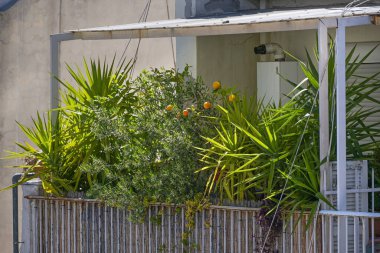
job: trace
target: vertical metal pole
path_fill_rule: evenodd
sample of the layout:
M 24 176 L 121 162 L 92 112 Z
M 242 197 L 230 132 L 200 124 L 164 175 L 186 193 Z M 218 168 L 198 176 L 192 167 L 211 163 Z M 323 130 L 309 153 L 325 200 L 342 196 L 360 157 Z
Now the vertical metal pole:
M 122 252 L 126 253 L 127 251 L 127 244 L 128 240 L 127 238 L 126 221 L 126 209 L 123 209 L 123 239 L 124 251 Z M 153 252 L 151 251 L 149 250 L 149 252 Z M 149 212 L 151 209 L 150 207 Z
M 168 206 L 168 251 L 171 252 L 171 206 Z
M 92 234 L 92 252 L 95 252 L 95 230 L 96 232 L 95 227 L 95 214 L 94 216 L 95 210 L 95 203 L 96 202 L 92 203 L 92 214 L 91 212 L 92 218 L 91 217 L 92 222 L 92 226 L 91 227 L 92 231 L 91 236 Z
M 209 212 L 210 221 L 209 232 L 209 252 L 213 252 L 213 238 L 212 234 L 213 226 L 213 216 L 212 209 L 210 209 Z
M 48 228 L 49 224 L 48 223 L 48 216 L 49 218 L 48 211 L 48 200 L 45 200 L 44 203 L 44 217 L 45 215 L 44 219 L 45 227 L 44 225 L 45 233 L 45 238 L 44 236 L 45 242 L 45 252 L 49 252 L 49 241 L 48 237 L 49 233 Z
M 216 238 L 217 236 L 216 241 L 216 252 L 221 252 L 220 247 L 220 232 L 221 234 L 220 225 L 220 211 L 221 210 L 217 209 L 217 231 Z
M 165 208 L 166 207 L 162 206 L 161 211 L 162 212 L 161 219 L 161 246 L 162 248 L 165 244 L 165 228 L 164 230 L 165 222 Z
M 185 229 L 185 211 L 183 207 L 181 209 L 181 233 L 183 236 Z M 184 243 L 181 243 L 181 249 L 183 253 L 184 251 Z
M 201 252 L 204 253 L 205 251 L 205 235 L 206 237 L 205 232 L 205 210 L 202 210 L 201 215 L 201 223 L 202 221 L 201 227 L 202 231 L 201 232 Z
M 152 235 L 151 228 L 151 216 L 152 208 L 154 207 L 150 206 L 148 210 L 148 252 L 152 252 L 151 244 L 152 238 L 151 233 Z
M 329 245 L 329 253 L 333 253 L 334 251 L 334 240 L 335 240 L 333 232 L 334 228 L 334 216 L 327 216 L 329 219 L 329 239 L 327 241 Z
M 337 208 L 340 212 L 346 210 L 346 95 L 345 54 L 346 50 L 345 29 L 342 19 L 338 19 L 338 27 L 336 30 L 336 57 L 335 62 L 337 89 Z M 346 252 L 346 241 L 345 232 L 347 228 L 344 217 L 338 217 L 338 252 L 342 253 Z
M 367 218 L 363 217 L 362 218 L 362 252 L 366 252 L 366 246 L 367 242 L 366 237 L 367 230 L 366 226 L 367 222 Z
M 290 248 L 290 252 L 293 253 L 294 243 L 294 230 L 293 219 L 294 215 L 291 215 L 290 220 L 290 245 L 291 243 Z
M 234 210 L 231 210 L 230 213 L 230 252 L 234 252 L 234 226 L 235 228 L 234 221 Z
M 194 230 L 195 238 L 195 243 L 198 247 L 199 242 L 198 237 L 199 224 L 198 226 L 199 223 L 198 218 L 198 212 L 196 212 L 194 216 L 195 216 L 195 232 Z
M 359 251 L 359 219 L 358 217 L 354 217 L 354 253 L 358 253 Z
M 59 54 L 60 42 L 70 40 L 74 40 L 75 38 L 73 34 L 74 33 L 64 33 L 60 34 L 55 34 L 50 36 L 50 64 L 51 76 L 50 99 L 50 108 L 53 109 L 57 108 L 59 104 L 59 83 L 57 79 L 59 75 Z M 56 120 L 57 112 L 56 111 L 52 111 L 52 116 L 51 114 L 52 121 L 54 124 Z
M 51 77 L 50 98 L 50 108 L 53 109 L 58 107 L 59 102 L 58 98 L 59 94 L 58 87 L 59 82 L 56 78 L 58 77 L 59 73 L 59 51 L 60 41 L 58 35 L 51 35 L 50 38 L 50 49 L 51 71 Z M 56 112 L 52 110 L 52 119 L 54 123 L 56 119 Z
M 285 221 L 282 226 L 282 253 L 285 253 L 286 251 L 286 226 Z
M 178 217 L 176 209 L 178 208 L 175 205 L 174 210 L 174 246 L 175 244 L 174 249 L 174 253 L 176 253 L 178 248 L 177 241 L 178 234 L 177 227 L 177 215 Z
M 254 252 L 256 252 L 256 237 L 257 239 L 256 234 L 256 217 L 257 213 L 255 211 L 252 215 L 252 231 L 253 235 L 252 242 L 253 245 L 252 246 Z
M 223 252 L 226 253 L 227 251 L 227 237 L 226 239 L 227 235 L 227 213 L 225 212 L 227 212 L 224 208 L 223 213 Z
M 18 253 L 19 251 L 19 230 L 18 225 L 19 227 L 18 212 L 18 186 L 16 186 L 12 188 L 13 216 L 13 253 Z M 12 178 L 12 183 L 13 185 L 17 183 L 20 179 L 22 175 L 21 173 L 16 173 Z
M 68 252 L 65 250 L 66 242 L 65 238 L 66 236 L 66 231 L 65 214 L 65 205 L 63 200 L 62 203 L 60 207 L 61 211 L 61 239 L 60 237 L 61 243 L 61 248 L 62 252 Z M 57 201 L 58 203 L 59 205 L 59 201 Z
M 72 210 L 71 205 L 69 200 L 67 203 L 67 216 L 68 236 L 67 234 L 68 241 L 67 239 L 68 243 L 67 252 L 70 253 L 71 253 L 71 246 L 72 248 L 71 241 L 71 215 L 72 211 L 70 210 Z
M 241 253 L 241 212 L 239 209 L 238 214 L 238 223 L 237 221 L 238 225 L 238 253 Z
M 329 57 L 328 40 L 328 31 L 326 26 L 321 19 L 318 26 L 318 40 L 319 62 L 318 68 L 319 70 L 319 103 L 320 139 L 320 159 L 321 161 L 327 158 L 328 154 L 329 146 L 329 110 L 328 77 L 328 61 Z M 328 163 L 323 163 L 320 168 L 320 191 L 324 196 L 326 189 L 326 171 L 328 167 Z M 326 204 L 322 202 L 322 207 L 326 209 Z
M 249 252 L 248 245 L 249 236 L 248 235 L 249 230 L 248 227 L 248 211 L 246 211 L 245 214 L 245 252 L 247 253 Z

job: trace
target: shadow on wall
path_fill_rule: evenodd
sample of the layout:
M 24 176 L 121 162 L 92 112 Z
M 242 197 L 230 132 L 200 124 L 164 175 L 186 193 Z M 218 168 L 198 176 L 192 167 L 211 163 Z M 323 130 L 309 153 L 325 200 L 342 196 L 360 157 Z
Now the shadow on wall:
M 17 1 L 18 0 L 0 0 L 0 12 L 5 11 L 12 7 Z
M 4 119 L 1 119 L 0 117 L 0 143 L 2 141 L 3 137 L 2 128 L 3 130 L 4 123 Z

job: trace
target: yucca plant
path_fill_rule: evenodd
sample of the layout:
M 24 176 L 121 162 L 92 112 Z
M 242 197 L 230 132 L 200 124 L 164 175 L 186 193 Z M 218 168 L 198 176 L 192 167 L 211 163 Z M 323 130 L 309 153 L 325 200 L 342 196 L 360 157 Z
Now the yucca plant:
M 346 91 L 346 113 L 347 135 L 347 156 L 351 159 L 369 159 L 372 152 L 379 145 L 380 135 L 380 122 L 376 122 L 368 123 L 367 119 L 380 111 L 380 101 L 371 95 L 380 89 L 380 82 L 379 78 L 380 72 L 377 72 L 369 76 L 362 76 L 357 74 L 358 69 L 361 67 L 378 46 L 373 48 L 363 56 L 356 53 L 356 46 L 354 46 L 346 56 L 346 78 L 347 82 Z M 289 54 L 292 57 L 297 60 L 303 72 L 307 79 L 306 86 L 297 84 L 289 81 L 295 88 L 296 94 L 292 97 L 298 106 L 307 109 L 316 120 L 319 116 L 319 109 L 318 91 L 319 87 L 318 78 L 319 73 L 309 52 L 306 52 L 307 58 L 306 63 Z M 330 160 L 336 160 L 336 120 L 335 113 L 336 109 L 335 76 L 335 45 L 333 40 L 330 40 L 329 56 L 328 65 L 326 70 L 328 74 L 328 88 L 329 92 L 330 132 L 331 139 Z M 362 104 L 369 101 L 373 103 L 375 107 L 365 108 Z M 314 53 L 316 62 L 318 59 L 318 52 L 315 48 Z M 310 126 L 318 130 L 319 124 Z M 313 102 L 315 97 L 317 97 L 315 105 Z
M 91 61 L 89 66 L 84 60 L 84 70 L 74 71 L 71 67 L 67 66 L 74 83 L 60 81 L 65 88 L 61 93 L 62 102 L 59 108 L 55 109 L 58 115 L 56 119 L 52 120 L 51 112 L 48 113 L 46 118 L 37 113 L 36 119 L 32 119 L 34 126 L 30 128 L 18 123 L 20 128 L 29 140 L 24 143 L 16 143 L 22 150 L 18 152 L 11 152 L 7 158 L 20 158 L 26 160 L 26 164 L 16 166 L 26 169 L 26 173 L 35 172 L 35 177 L 41 178 L 45 192 L 60 196 L 72 191 L 87 191 L 95 181 L 105 181 L 104 173 L 88 173 L 82 169 L 94 156 L 103 158 L 109 161 L 115 158 L 119 153 L 111 149 L 115 136 L 101 136 L 93 131 L 93 123 L 95 119 L 101 117 L 101 113 L 106 108 L 112 108 L 113 114 L 106 117 L 111 121 L 119 117 L 126 119 L 131 112 L 134 99 L 133 89 L 130 85 L 129 78 L 131 64 L 123 62 L 119 68 L 114 68 L 114 60 L 109 64 Z M 32 178 L 24 177 L 19 183 L 24 182 Z
M 281 105 L 277 108 L 271 105 L 263 106 L 259 103 L 255 104 L 251 111 L 242 116 L 241 112 L 233 109 L 220 107 L 222 115 L 216 136 L 208 136 L 204 138 L 209 144 L 211 148 L 201 149 L 202 160 L 206 165 L 200 170 L 211 170 L 212 174 L 208 182 L 208 195 L 216 191 L 222 197 L 234 200 L 247 199 L 267 199 L 273 204 L 268 213 L 272 213 L 277 207 L 291 215 L 296 211 L 310 211 L 314 213 L 317 209 L 319 200 L 331 205 L 328 200 L 320 193 L 319 186 L 320 167 L 319 150 L 318 72 L 309 53 L 307 53 L 307 63 L 298 60 L 307 80 L 306 85 L 293 83 L 295 89 L 288 103 Z M 355 48 L 348 53 L 346 61 L 347 67 L 346 77 L 350 82 L 347 87 L 347 153 L 349 158 L 356 159 L 370 158 L 370 151 L 379 144 L 379 122 L 370 124 L 366 123 L 367 118 L 380 110 L 376 108 L 363 109 L 362 103 L 367 100 L 379 105 L 379 102 L 370 95 L 380 88 L 378 77 L 379 73 L 374 74 L 369 77 L 363 77 L 355 74 L 358 69 L 372 53 L 374 49 L 362 57 L 355 55 Z M 335 159 L 336 139 L 336 127 L 334 115 L 335 105 L 335 73 L 334 64 L 335 60 L 334 43 L 330 42 L 330 56 L 328 65 L 329 83 L 329 106 L 331 114 L 330 122 L 332 141 L 331 147 L 330 160 Z M 233 118 L 246 118 L 245 122 Z
M 289 103 L 278 109 L 273 105 L 251 104 L 251 111 L 248 110 L 233 117 L 236 111 L 233 110 L 234 106 L 229 106 L 230 110 L 219 105 L 219 109 L 223 115 L 215 137 L 203 137 L 210 144 L 210 148 L 201 149 L 202 160 L 206 165 L 200 170 L 213 170 L 208 182 L 208 194 L 213 190 L 218 189 L 220 197 L 228 198 L 232 200 L 255 199 L 262 199 L 267 198 L 276 200 L 284 184 L 284 176 L 289 172 L 292 163 L 299 164 L 302 160 L 302 152 L 298 153 L 299 150 L 305 150 L 306 144 L 305 140 L 310 140 L 314 134 L 309 131 L 303 132 L 307 119 L 305 110 L 294 107 L 294 103 Z M 244 99 L 235 103 L 241 104 L 248 100 Z M 315 196 L 314 189 L 311 195 Z
M 114 58 L 110 64 L 103 62 L 91 60 L 89 65 L 84 59 L 83 70 L 79 69 L 75 70 L 69 66 L 66 66 L 70 75 L 75 82 L 71 83 L 67 81 L 59 80 L 65 89 L 61 91 L 62 104 L 59 110 L 62 115 L 62 122 L 67 140 L 71 145 L 71 155 L 78 158 L 82 161 L 76 165 L 83 168 L 95 156 L 103 159 L 109 163 L 117 158 L 120 154 L 117 150 L 112 149 L 115 136 L 100 134 L 94 130 L 94 122 L 99 118 L 106 120 L 104 127 L 112 123 L 112 121 L 126 120 L 128 116 L 132 114 L 132 110 L 136 99 L 130 80 L 131 63 L 123 61 L 118 68 L 114 66 L 115 60 Z M 81 186 L 82 190 L 89 189 L 93 183 L 100 180 L 104 183 L 106 179 L 103 173 L 88 173 L 83 171 L 86 175 L 86 179 Z M 113 114 L 104 116 L 103 111 Z
M 68 151 L 68 146 L 60 124 L 61 117 L 60 113 L 54 126 L 49 112 L 46 118 L 37 113 L 36 119 L 32 119 L 33 123 L 33 127 L 28 127 L 19 123 L 17 123 L 22 131 L 29 140 L 24 143 L 16 143 L 22 151 L 18 152 L 10 152 L 6 158 L 16 158 L 25 160 L 26 164 L 17 167 L 25 168 L 25 174 L 34 173 L 34 177 L 39 177 L 41 179 L 43 188 L 46 192 L 60 197 L 64 192 L 77 191 L 81 175 L 77 169 L 76 157 L 71 155 Z M 25 177 L 18 183 L 23 183 L 29 180 L 33 177 Z

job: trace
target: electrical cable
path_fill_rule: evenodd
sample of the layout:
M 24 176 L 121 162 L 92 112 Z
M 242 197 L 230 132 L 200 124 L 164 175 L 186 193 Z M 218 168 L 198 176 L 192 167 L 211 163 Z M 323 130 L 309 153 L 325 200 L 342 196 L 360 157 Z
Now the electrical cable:
M 138 23 L 142 22 L 142 20 L 146 21 L 148 16 L 151 0 L 147 0 L 147 2 L 138 20 Z M 128 48 L 129 48 L 132 38 L 129 38 L 124 47 L 124 49 L 120 58 L 118 62 L 117 67 L 121 66 L 120 65 L 123 61 L 123 59 L 126 53 Z
M 300 138 L 293 160 L 291 164 L 290 169 L 288 174 L 291 175 L 293 171 L 294 167 L 294 164 L 300 148 L 302 141 L 309 123 L 310 117 L 315 106 L 316 102 L 316 98 L 317 98 L 319 94 L 319 89 L 313 100 L 313 103 L 309 113 L 307 114 L 308 116 L 305 126 L 301 135 Z M 263 253 L 264 248 L 267 241 L 275 219 L 278 212 L 280 203 L 284 195 L 285 191 L 285 189 L 289 180 L 289 177 L 287 177 L 283 188 L 277 205 L 276 206 L 275 212 L 273 216 L 272 220 L 267 233 L 266 234 L 262 247 L 260 252 Z
M 303 138 L 309 123 L 310 117 L 313 111 L 316 104 L 317 97 L 319 96 L 319 88 L 313 100 L 313 103 L 309 113 L 305 115 L 309 115 L 306 122 L 305 126 L 301 135 L 300 140 L 297 147 L 295 155 L 294 155 L 292 163 L 288 174 L 292 174 L 294 167 L 295 160 L 298 154 Z M 260 252 L 263 253 L 264 248 L 268 239 L 269 235 L 274 223 L 274 221 L 278 212 L 280 203 L 284 195 L 285 189 L 287 185 L 289 178 L 290 177 L 287 177 L 278 202 L 276 206 L 275 212 L 271 221 L 271 223 L 267 232 Z M 328 71 L 328 65 L 327 63 L 323 70 L 322 75 L 322 80 Z M 315 216 L 319 215 L 318 214 L 319 209 L 320 205 L 320 201 L 319 200 L 317 210 Z M 330 148 L 331 146 L 331 137 L 330 139 Z M 330 152 L 330 150 L 328 154 L 329 156 Z
M 175 57 L 173 38 L 172 33 L 170 38 L 171 46 L 172 54 L 173 62 L 175 70 L 177 70 L 176 58 Z M 169 7 L 168 0 L 165 0 L 166 3 L 167 15 L 168 20 L 170 20 L 170 16 Z
M 347 4 L 344 8 L 342 12 L 342 16 L 343 16 L 348 12 L 352 10 L 352 8 L 354 8 L 362 5 L 366 3 L 372 1 L 370 0 L 353 0 L 353 1 Z
M 141 37 L 140 35 L 138 42 L 138 43 L 133 60 L 132 65 L 130 77 L 132 77 L 134 73 L 138 56 L 138 54 L 141 42 Z M 145 12 L 143 17 L 142 18 L 142 19 L 145 23 L 147 19 L 149 14 L 150 7 L 152 0 L 148 0 L 146 7 L 144 10 Z

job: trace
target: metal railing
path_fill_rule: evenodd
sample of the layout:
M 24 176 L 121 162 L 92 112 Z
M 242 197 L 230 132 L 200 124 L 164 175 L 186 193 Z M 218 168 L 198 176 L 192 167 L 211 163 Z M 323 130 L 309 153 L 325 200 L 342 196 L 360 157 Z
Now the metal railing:
M 366 253 L 373 252 L 371 253 L 380 252 L 380 238 L 376 238 L 376 227 L 380 227 L 380 213 L 341 211 L 323 210 L 318 213 L 322 218 L 322 224 L 324 233 L 322 245 L 323 252 L 338 252 L 338 243 L 337 239 L 338 227 L 338 220 L 340 219 L 344 222 L 346 227 L 345 231 L 346 243 L 345 248 L 347 252 L 364 252 Z M 375 222 L 377 224 L 375 228 Z
M 377 221 L 380 221 L 380 213 L 357 212 L 324 210 L 319 212 L 318 216 L 307 227 L 308 214 L 292 216 L 287 224 L 280 224 L 280 228 L 270 235 L 270 239 L 268 245 L 262 245 L 267 231 L 265 226 L 260 225 L 260 209 L 229 206 L 211 206 L 199 212 L 192 218 L 194 222 L 191 230 L 187 230 L 188 219 L 185 207 L 181 206 L 159 204 L 150 206 L 142 223 L 131 222 L 131 211 L 105 206 L 102 202 L 93 200 L 54 198 L 35 196 L 28 196 L 29 207 L 30 247 L 30 252 L 103 252 L 107 253 L 132 252 L 222 252 L 230 253 L 237 252 L 284 252 L 295 253 L 308 252 L 312 253 L 323 252 L 337 252 L 337 229 L 338 219 L 343 219 L 346 224 L 347 252 L 380 252 L 380 242 L 376 237 L 375 233 Z
M 300 216 L 294 215 L 288 224 L 281 224 L 277 231 L 270 234 L 267 245 L 262 245 L 267 232 L 265 227 L 261 226 L 259 220 L 259 208 L 250 208 L 227 206 L 211 206 L 199 212 L 192 218 L 194 222 L 191 230 L 187 231 L 188 218 L 187 220 L 185 206 L 163 205 L 159 204 L 150 206 L 142 223 L 134 223 L 130 221 L 131 211 L 105 206 L 102 202 L 90 200 L 55 198 L 49 198 L 37 196 L 26 196 L 29 202 L 30 252 L 103 252 L 107 253 L 130 252 L 239 252 L 320 252 L 321 246 L 321 219 L 316 220 L 310 227 L 306 228 L 307 215 Z

